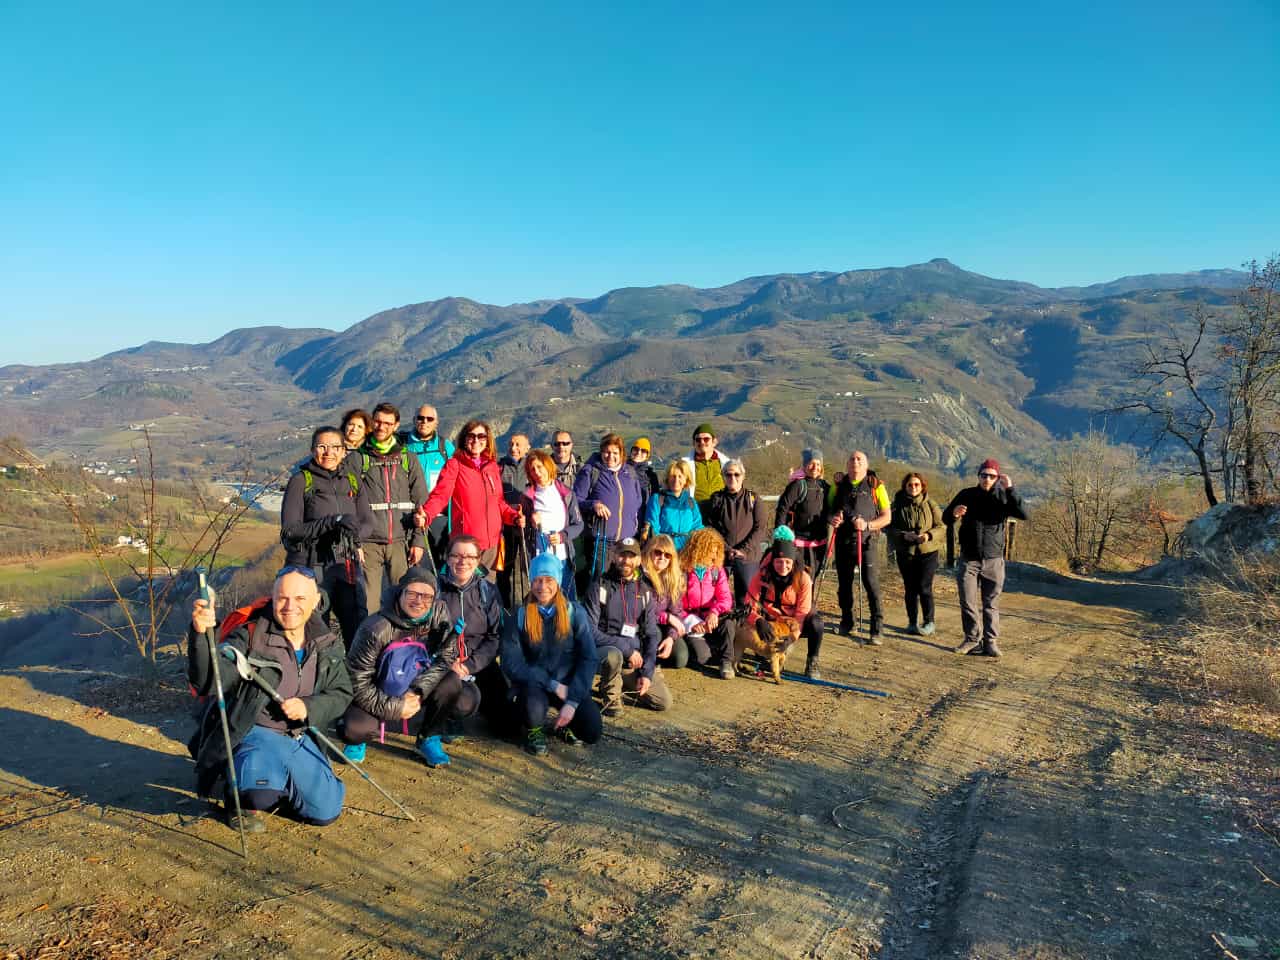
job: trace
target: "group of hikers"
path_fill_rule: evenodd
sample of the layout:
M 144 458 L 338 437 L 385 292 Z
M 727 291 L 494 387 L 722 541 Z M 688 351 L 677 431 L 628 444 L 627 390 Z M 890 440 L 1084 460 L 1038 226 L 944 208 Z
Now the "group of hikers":
M 908 472 L 892 497 L 859 450 L 829 482 L 821 450 L 808 449 L 768 519 L 764 498 L 748 488 L 744 463 L 721 450 L 711 422 L 692 430 L 693 450 L 655 471 L 650 440 L 607 433 L 583 462 L 568 431 L 555 431 L 548 450 L 534 449 L 526 434 L 511 434 L 503 457 L 489 423 L 469 419 L 450 441 L 441 433 L 436 408 L 423 404 L 406 431 L 394 404 L 380 403 L 313 432 L 309 458 L 288 479 L 281 511 L 281 536 L 287 555 L 269 597 L 218 620 L 212 593 L 195 600 L 188 638 L 189 680 L 207 705 L 191 746 L 201 795 L 226 797 L 228 816 L 242 830 L 262 830 L 261 812 L 279 808 L 308 823 L 328 824 L 341 813 L 344 788 L 315 737 L 320 729 L 336 733 L 345 762 L 363 764 L 368 743 L 391 732 L 415 736 L 417 753 L 433 769 L 451 763 L 446 746 L 463 736 L 465 720 L 482 713 L 492 730 L 543 756 L 551 738 L 573 747 L 599 741 L 604 721 L 631 705 L 662 711 L 674 702 L 664 671 L 695 667 L 729 680 L 743 661 L 743 649 L 780 649 L 779 640 L 806 642 L 805 678 L 821 682 L 820 654 L 826 625 L 817 608 L 816 586 L 825 569 L 835 566 L 841 635 L 858 634 L 860 585 L 868 605 L 867 645 L 883 643 L 879 537 L 888 538 L 903 580 L 909 635 L 935 633 L 933 583 L 948 525 L 958 524 L 962 638 L 955 652 L 1000 657 L 998 599 L 1003 585 L 1005 522 L 1026 517 L 1009 477 L 989 458 L 978 469 L 977 482 L 940 509 L 921 474 Z M 241 669 L 216 669 L 223 654 Z

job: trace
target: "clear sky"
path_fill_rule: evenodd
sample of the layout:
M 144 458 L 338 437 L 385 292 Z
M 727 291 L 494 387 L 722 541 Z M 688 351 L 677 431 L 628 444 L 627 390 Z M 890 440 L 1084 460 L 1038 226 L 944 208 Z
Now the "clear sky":
M 927 0 L 908 5 L 735 3 L 119 3 L 0 0 L 0 363 L 80 360 L 151 339 L 206 341 L 234 328 L 268 323 L 343 328 L 381 309 L 456 294 L 498 304 L 674 281 L 710 287 L 759 273 L 904 265 L 943 255 L 969 270 L 1047 285 L 1090 283 L 1128 274 L 1233 266 L 1280 248 L 1280 4 L 1273 0 L 1048 3 Z

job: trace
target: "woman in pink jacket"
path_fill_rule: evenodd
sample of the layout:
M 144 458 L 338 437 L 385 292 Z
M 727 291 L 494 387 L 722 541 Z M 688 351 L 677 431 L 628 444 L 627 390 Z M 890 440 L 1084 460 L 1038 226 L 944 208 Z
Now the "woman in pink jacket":
M 726 616 L 734 607 L 731 581 L 724 568 L 725 542 L 719 533 L 708 527 L 692 532 L 680 554 L 680 564 L 686 575 L 686 589 L 682 602 L 687 630 L 685 636 L 690 660 L 700 666 L 719 665 L 720 677 L 728 680 L 734 676 L 732 665 L 734 633 L 734 622 Z

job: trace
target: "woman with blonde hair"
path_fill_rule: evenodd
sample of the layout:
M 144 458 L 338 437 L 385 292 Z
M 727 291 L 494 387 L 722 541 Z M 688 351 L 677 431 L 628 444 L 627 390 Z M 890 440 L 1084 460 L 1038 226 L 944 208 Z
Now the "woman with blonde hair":
M 700 666 L 709 666 L 718 662 L 721 679 L 731 679 L 734 675 L 732 666 L 734 625 L 726 616 L 733 608 L 732 590 L 729 577 L 724 568 L 725 541 L 715 530 L 705 527 L 691 533 L 678 559 L 686 579 L 685 592 L 682 603 L 690 659 Z
M 701 511 L 692 494 L 694 471 L 690 464 L 682 460 L 674 460 L 668 465 L 665 475 L 664 487 L 654 491 L 649 498 L 646 513 L 646 535 L 667 534 L 672 538 L 677 549 L 682 548 L 691 533 L 703 527 Z
M 656 618 L 663 635 L 658 648 L 658 659 L 663 667 L 682 668 L 688 664 L 689 650 L 685 637 L 686 629 L 682 619 L 685 615 L 682 604 L 686 582 L 672 538 L 665 534 L 658 534 L 647 541 L 642 552 L 642 571 L 653 588 Z
M 501 646 L 501 668 L 510 685 L 511 701 L 525 732 L 525 750 L 537 756 L 547 753 L 547 740 L 544 728 L 550 707 L 559 708 L 552 728 L 568 745 L 597 743 L 602 733 L 601 715 L 591 696 L 591 688 L 598 666 L 594 629 L 582 606 L 566 598 L 559 586 L 563 573 L 561 560 L 546 552 L 534 558 L 530 566 L 530 589 L 521 606 L 507 619 Z

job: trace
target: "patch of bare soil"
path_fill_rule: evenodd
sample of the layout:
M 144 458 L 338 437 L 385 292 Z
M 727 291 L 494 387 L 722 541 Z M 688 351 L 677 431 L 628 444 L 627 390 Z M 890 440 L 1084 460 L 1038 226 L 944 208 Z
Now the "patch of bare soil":
M 892 694 L 886 699 L 793 682 L 723 681 L 688 670 L 668 676 L 676 706 L 662 716 L 629 708 L 594 749 L 553 748 L 539 760 L 480 731 L 451 748 L 452 766 L 428 771 L 399 736 L 371 748 L 365 770 L 419 814 L 411 823 L 350 772 L 347 810 L 336 824 L 319 830 L 273 816 L 243 861 L 234 835 L 191 793 L 187 707 L 174 689 L 138 693 L 122 680 L 36 667 L 0 671 L 0 869 L 9 880 L 0 910 L 0 942 L 11 957 L 333 957 L 357 960 L 409 957 L 690 957 L 1077 958 L 1280 957 L 1280 866 L 1275 719 L 1212 702 L 1196 690 L 1193 659 L 1158 628 L 1177 598 L 1161 586 L 1013 576 L 1004 600 L 1004 658 L 957 657 L 958 614 L 950 581 L 940 580 L 939 634 L 909 638 L 891 580 L 887 642 L 875 649 L 830 635 L 822 656 L 827 678 Z

